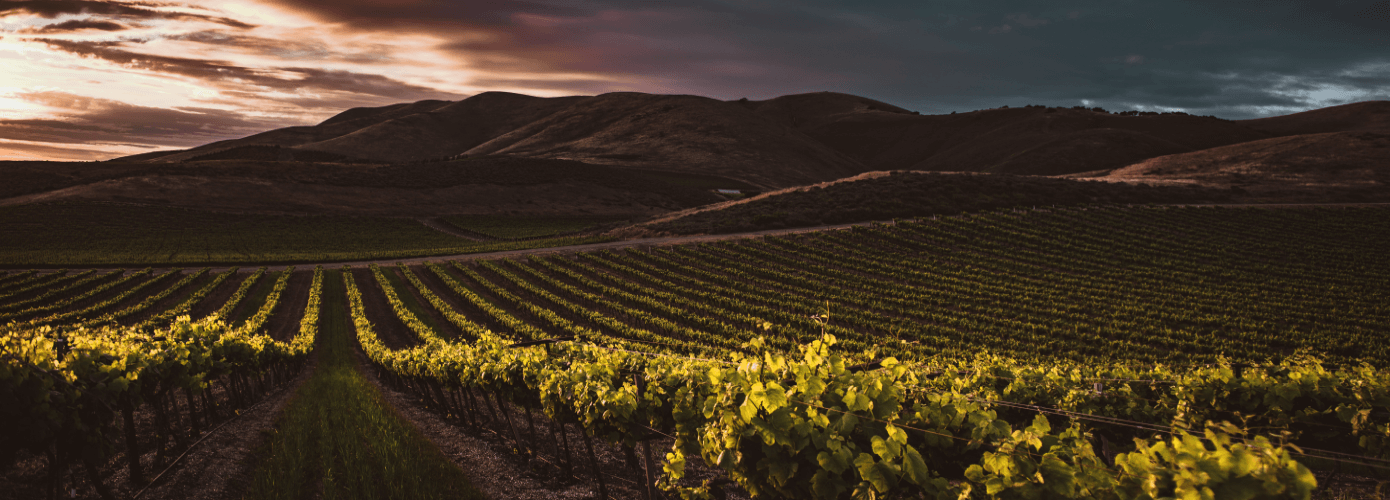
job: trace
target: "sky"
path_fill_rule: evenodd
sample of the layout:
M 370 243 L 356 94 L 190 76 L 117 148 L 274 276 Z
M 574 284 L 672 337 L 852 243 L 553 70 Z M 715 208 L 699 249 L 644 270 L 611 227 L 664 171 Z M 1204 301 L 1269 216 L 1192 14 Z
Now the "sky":
M 74 0 L 0 0 L 0 160 L 97 160 L 157 150 L 190 147 L 282 127 L 314 124 L 349 108 L 431 99 L 459 100 L 480 92 L 498 90 L 541 96 L 590 95 L 616 91 L 692 94 L 721 99 L 766 99 L 782 95 L 830 90 L 873 98 L 926 114 L 1026 105 L 1103 107 L 1108 110 L 1181 111 L 1236 120 L 1278 115 L 1352 102 L 1390 99 L 1390 1 L 1168 0 L 1025 1 L 918 0 L 910 1 L 615 0 L 579 1 L 517 0 L 195 0 L 186 2 Z

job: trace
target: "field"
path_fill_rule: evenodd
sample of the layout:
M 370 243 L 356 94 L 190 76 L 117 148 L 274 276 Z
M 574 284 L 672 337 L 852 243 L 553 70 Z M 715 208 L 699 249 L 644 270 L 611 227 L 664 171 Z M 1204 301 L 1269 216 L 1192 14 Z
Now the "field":
M 595 237 L 541 239 L 524 242 L 474 241 L 437 231 L 412 218 L 357 216 L 309 216 L 240 214 L 109 203 L 73 203 L 67 204 L 0 207 L 0 266 L 102 266 L 260 264 L 343 261 L 460 254 L 606 241 Z
M 501 240 L 518 240 L 563 236 L 623 222 L 627 219 L 608 216 L 474 216 L 461 215 L 457 216 L 442 217 L 446 222 L 456 227 Z
M 316 345 L 354 339 L 373 375 L 454 424 L 515 451 L 533 472 L 590 484 L 612 497 L 641 496 L 644 482 L 697 497 L 728 492 L 771 498 L 914 496 L 937 498 L 1150 498 L 1191 495 L 1225 498 L 1305 498 L 1331 469 L 1374 475 L 1390 464 L 1390 351 L 1385 340 L 1390 328 L 1390 211 L 1383 209 L 1098 208 L 986 212 L 779 237 L 496 260 L 437 261 L 427 264 L 285 270 L 133 269 L 118 271 L 8 272 L 0 281 L 0 350 L 13 363 L 0 376 L 0 388 L 23 396 L 0 415 L 35 431 L 0 441 L 0 465 L 42 462 L 47 449 L 69 458 L 73 483 L 96 483 L 79 470 L 82 463 L 112 488 L 138 490 L 130 454 L 176 455 L 196 431 L 289 379 Z M 421 439 L 403 430 L 384 436 L 276 437 L 256 492 L 286 481 L 338 489 L 324 470 L 353 475 L 352 464 L 320 465 L 319 447 L 340 446 L 386 468 L 395 461 L 378 446 Z M 321 396 L 371 392 L 370 384 L 340 373 L 292 402 L 284 429 L 306 428 L 333 405 L 362 405 L 364 419 L 390 419 L 377 399 Z M 471 491 L 446 479 L 414 479 L 427 492 Z M 62 454 L 99 441 L 113 444 L 96 458 Z M 126 413 L 153 415 L 131 435 Z M 44 476 L 6 475 L 16 485 L 41 484 Z M 76 349 L 57 359 L 53 342 L 62 336 Z M 197 319 L 214 314 L 232 324 L 174 319 L 187 313 Z M 107 353 L 129 360 L 122 365 L 97 362 Z M 122 388 L 106 383 L 113 375 L 133 381 Z M 333 346 L 334 371 L 348 362 Z

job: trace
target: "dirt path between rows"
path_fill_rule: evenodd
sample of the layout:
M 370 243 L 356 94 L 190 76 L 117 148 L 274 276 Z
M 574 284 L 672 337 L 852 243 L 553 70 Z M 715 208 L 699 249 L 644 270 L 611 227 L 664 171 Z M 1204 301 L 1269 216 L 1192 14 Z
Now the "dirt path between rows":
M 274 424 L 300 386 L 311 376 L 317 363 L 317 352 L 313 352 L 294 379 L 268 396 L 251 409 L 243 411 L 237 419 L 229 422 L 191 449 L 185 457 L 141 496 L 141 500 L 150 499 L 237 500 L 243 497 L 255 474 L 261 458 L 257 453 L 269 440 L 273 434 Z
M 280 342 L 289 342 L 299 333 L 301 321 L 308 303 L 314 271 L 298 271 L 292 274 L 285 290 L 281 295 L 280 302 L 265 324 L 264 332 Z
M 384 292 L 371 271 L 364 269 L 356 269 L 351 274 L 360 293 L 368 321 L 372 324 L 379 339 L 390 349 L 395 350 L 409 348 L 420 343 L 414 332 L 396 316 L 394 308 L 389 302 Z
M 413 266 L 429 262 L 509 258 L 537 254 L 566 254 L 611 249 L 654 246 L 662 246 L 721 241 L 845 229 L 876 224 L 891 224 L 891 221 L 867 221 L 861 222 L 800 228 L 778 229 L 738 233 L 644 238 L 558 247 L 550 247 L 503 251 L 407 258 L 288 264 L 267 266 L 267 271 L 281 271 L 291 266 L 308 267 L 319 265 L 339 268 L 346 266 L 355 268 L 366 267 L 372 264 L 385 265 L 403 263 Z M 1329 203 L 1325 204 L 1239 204 L 1169 205 L 1175 207 L 1271 208 L 1290 209 L 1304 208 L 1369 207 L 1390 207 L 1390 203 Z M 59 268 L 43 267 L 39 268 L 11 269 L 13 271 L 32 270 L 42 272 L 52 271 Z M 231 266 L 213 267 L 212 272 L 220 272 L 231 268 Z M 962 214 L 948 217 L 972 216 L 976 214 Z M 89 269 L 70 266 L 62 269 Z M 243 263 L 238 265 L 245 267 L 256 265 Z M 111 269 L 110 265 L 104 266 L 96 269 Z

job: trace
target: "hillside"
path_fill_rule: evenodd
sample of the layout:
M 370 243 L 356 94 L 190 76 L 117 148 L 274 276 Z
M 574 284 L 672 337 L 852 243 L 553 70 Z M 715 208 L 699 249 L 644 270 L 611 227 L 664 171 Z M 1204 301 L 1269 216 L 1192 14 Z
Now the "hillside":
M 0 162 L 0 173 L 8 182 L 0 186 L 0 206 L 83 201 L 133 203 L 237 212 L 311 214 L 359 214 L 425 217 L 459 214 L 577 214 L 647 216 L 720 201 L 712 189 L 749 189 L 753 186 L 718 177 L 645 171 L 562 160 L 490 157 L 441 162 L 390 164 L 352 164 L 287 161 L 213 160 L 182 163 L 115 163 Z M 267 153 L 267 149 L 242 146 L 241 150 Z
M 1236 188 L 1256 196 L 1277 196 L 1282 199 L 1305 197 L 1312 201 L 1368 201 L 1390 200 L 1390 131 L 1337 132 L 1286 136 L 1186 153 L 1158 157 L 1116 170 L 1098 178 L 1109 181 L 1187 183 L 1223 188 Z
M 449 104 L 447 101 L 427 100 L 410 103 L 405 103 L 373 108 L 354 108 L 314 126 L 298 126 L 271 130 L 240 139 L 221 141 L 181 151 L 148 153 L 115 159 L 115 161 L 136 161 L 175 162 L 191 160 L 199 156 L 244 146 L 254 145 L 292 147 L 341 136 L 378 123 L 434 110 Z
M 619 92 L 600 95 L 547 98 L 488 91 L 457 102 L 429 101 L 349 110 L 313 126 L 284 128 L 177 152 L 146 153 L 120 160 L 139 164 L 201 166 L 178 171 L 195 179 L 129 180 L 84 190 L 106 198 L 161 198 L 141 190 L 176 189 L 168 185 L 220 186 L 227 193 L 251 192 L 251 187 L 207 173 L 232 165 L 283 163 L 265 168 L 319 171 L 374 165 L 439 162 L 451 158 L 502 158 L 571 161 L 570 168 L 693 175 L 723 179 L 709 186 L 775 190 L 841 179 L 865 172 L 892 170 L 1002 173 L 1170 183 L 1181 182 L 1252 192 L 1260 199 L 1336 201 L 1343 193 L 1360 200 L 1385 187 L 1376 165 L 1384 155 L 1375 137 L 1353 134 L 1390 132 L 1390 101 L 1370 101 L 1269 118 L 1235 121 L 1177 113 L 1107 112 L 1098 108 L 1009 107 L 940 115 L 924 115 L 877 100 L 829 91 L 764 99 L 723 101 L 697 96 Z M 555 209 L 588 205 L 519 199 L 566 200 L 581 192 L 595 194 L 605 207 L 632 205 L 632 212 L 650 214 L 685 204 L 620 196 L 606 183 L 577 186 L 559 182 L 555 190 L 508 191 L 502 194 L 476 186 L 437 198 L 417 196 L 418 204 L 443 207 L 460 198 L 496 201 L 500 210 L 516 210 L 538 204 Z M 330 193 L 276 187 L 278 197 L 318 199 L 317 205 L 333 207 L 363 194 L 354 191 Z M 71 191 L 54 196 L 86 196 Z
M 1152 186 L 1141 184 L 1090 182 L 1051 178 L 977 173 L 946 173 L 915 171 L 888 171 L 867 173 L 831 182 L 764 193 L 750 198 L 676 212 L 630 228 L 619 230 L 616 235 L 645 234 L 710 234 L 825 225 L 863 221 L 953 214 L 1002 208 L 1096 204 L 1217 202 L 1229 200 L 1229 192 L 1186 186 Z
M 994 109 L 947 115 L 918 115 L 883 112 L 843 113 L 833 118 L 813 121 L 797 130 L 857 160 L 869 170 L 906 169 L 940 171 L 972 171 L 1034 175 L 1054 175 L 1122 167 L 1147 158 L 1266 138 L 1268 135 L 1226 120 L 1178 114 L 1125 116 L 1094 111 L 1062 108 L 1027 107 Z
M 1265 119 L 1234 121 L 1177 113 L 1111 113 L 1098 109 L 1029 106 L 927 116 L 873 99 L 833 92 L 788 95 L 760 101 L 747 100 L 723 101 L 697 96 L 621 92 L 592 96 L 545 98 L 502 92 L 485 92 L 457 102 L 431 101 L 348 110 L 317 125 L 279 129 L 236 140 L 217 142 L 186 151 L 147 153 L 122 160 L 165 163 L 219 159 L 266 160 L 264 145 L 323 153 L 310 160 L 392 163 L 483 156 L 563 159 L 646 170 L 718 175 L 765 188 L 781 188 L 822 182 L 875 170 L 971 171 L 1031 175 L 1063 175 L 1114 170 L 1153 158 L 1290 135 L 1386 128 L 1390 102 L 1366 102 Z
M 1318 109 L 1293 114 L 1236 122 L 1249 128 L 1275 136 L 1356 131 L 1390 131 L 1390 101 L 1366 101 Z
M 273 130 L 241 139 L 219 142 L 180 152 L 145 154 L 123 160 L 166 163 L 198 160 L 214 153 L 257 144 L 307 150 L 384 163 L 430 160 L 450 157 L 500 155 L 531 158 L 564 159 L 660 171 L 721 175 L 765 187 L 782 187 L 823 181 L 861 172 L 859 163 L 738 104 L 695 96 L 613 93 L 590 97 L 541 98 L 501 92 L 486 92 L 458 102 L 426 101 L 405 105 L 348 110 L 317 125 Z M 261 159 L 233 154 L 218 159 Z

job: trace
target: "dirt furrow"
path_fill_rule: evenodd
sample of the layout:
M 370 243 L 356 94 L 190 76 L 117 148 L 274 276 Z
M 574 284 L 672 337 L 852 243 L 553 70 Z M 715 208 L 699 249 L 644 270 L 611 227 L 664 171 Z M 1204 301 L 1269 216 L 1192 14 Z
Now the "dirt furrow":
M 313 271 L 297 271 L 292 274 L 286 287 L 280 297 L 280 302 L 265 325 L 264 330 L 270 337 L 283 342 L 289 342 L 298 332 L 304 311 L 307 306 L 313 278 Z
M 400 321 L 382 291 L 370 269 L 353 269 L 352 275 L 361 294 L 366 315 L 368 320 L 373 326 L 379 338 L 389 349 L 399 349 L 408 348 L 419 343 L 414 333 Z
M 227 279 L 212 291 L 190 310 L 190 317 L 195 320 L 201 319 L 219 310 L 230 298 L 245 280 L 252 275 L 253 271 L 240 271 Z

